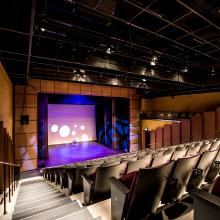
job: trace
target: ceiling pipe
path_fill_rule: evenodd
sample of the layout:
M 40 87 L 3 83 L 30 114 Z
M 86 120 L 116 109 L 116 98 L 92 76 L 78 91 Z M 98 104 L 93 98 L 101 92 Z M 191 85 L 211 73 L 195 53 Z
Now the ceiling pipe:
M 31 14 L 30 21 L 30 27 L 29 40 L 28 55 L 27 61 L 27 65 L 26 80 L 30 79 L 29 78 L 30 68 L 31 55 L 32 51 L 32 44 L 33 34 L 34 28 L 34 24 L 36 9 L 36 0 L 32 0 Z

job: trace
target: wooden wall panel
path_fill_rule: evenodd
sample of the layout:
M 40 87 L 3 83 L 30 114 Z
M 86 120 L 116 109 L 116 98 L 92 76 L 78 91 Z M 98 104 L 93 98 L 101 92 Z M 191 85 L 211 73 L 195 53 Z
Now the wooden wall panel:
M 171 145 L 171 125 L 165 125 L 163 128 L 163 147 L 167 147 Z
M 219 106 L 216 110 L 216 131 L 215 135 L 216 137 L 220 137 L 220 108 Z
M 81 90 L 81 84 L 79 83 L 68 83 L 67 86 L 68 86 L 67 90 L 68 88 L 68 93 L 71 94 L 80 94 Z
M 15 147 L 25 147 L 34 145 L 37 146 L 37 133 L 31 133 L 29 134 L 25 133 L 21 133 L 19 134 L 15 134 Z
M 35 95 L 30 95 L 26 94 L 25 97 L 25 107 L 37 107 L 37 95 L 33 94 Z M 24 96 L 23 94 L 19 94 L 17 95 L 16 93 L 15 98 L 15 107 L 23 107 L 24 103 Z
M 108 86 L 104 86 L 100 87 L 102 88 L 102 96 L 112 96 L 112 87 Z
M 15 110 L 15 120 L 19 120 L 20 122 L 20 117 L 22 114 L 22 113 L 26 115 L 29 115 L 29 120 L 37 120 L 37 107 L 29 107 L 24 109 L 21 107 L 17 108 Z
M 130 117 L 132 117 L 139 118 L 140 110 L 138 109 L 130 109 Z
M 54 81 L 45 80 L 41 80 L 41 92 L 54 92 Z
M 41 80 L 37 79 L 30 79 L 28 82 L 28 86 L 26 86 L 26 94 L 36 94 L 36 92 L 40 92 L 41 90 Z
M 203 138 L 206 139 L 214 138 L 215 136 L 215 113 L 214 111 L 211 111 L 207 112 L 203 112 Z
M 90 84 L 81 84 L 81 94 L 84 95 L 92 95 L 92 88 Z
M 181 143 L 185 143 L 190 142 L 191 133 L 190 128 L 190 119 L 183 119 L 181 122 Z
M 160 148 L 163 147 L 163 128 L 158 127 L 156 130 L 156 148 Z
M 68 93 L 68 83 L 66 82 L 55 81 L 54 85 L 54 89 L 55 93 L 61 93 L 65 94 Z
M 112 90 L 112 96 L 115 97 L 121 97 L 121 88 L 119 87 L 113 87 Z
M 37 121 L 29 121 L 29 124 L 25 125 L 21 125 L 20 122 L 21 121 L 15 121 L 15 134 L 28 133 L 37 133 Z
M 101 96 L 102 92 L 102 90 L 101 85 L 91 85 L 92 89 L 92 95 L 95 96 Z
M 171 144 L 174 145 L 180 144 L 180 123 L 176 122 L 173 122 L 171 126 L 171 131 L 172 137 Z
M 36 159 L 37 157 L 37 147 L 35 146 L 30 146 L 28 147 L 21 147 L 15 148 L 15 160 L 23 160 Z
M 195 116 L 191 117 L 191 141 L 197 141 L 202 139 L 203 128 L 202 127 L 202 116 Z
M 23 172 L 25 171 L 37 169 L 37 157 L 36 159 L 22 160 L 18 160 L 15 162 L 21 165 L 20 171 Z
M 156 147 L 156 131 L 155 130 L 151 130 L 150 133 L 150 147 L 151 149 L 155 149 Z
M 128 97 L 129 95 L 129 93 L 128 88 L 121 88 L 121 97 Z

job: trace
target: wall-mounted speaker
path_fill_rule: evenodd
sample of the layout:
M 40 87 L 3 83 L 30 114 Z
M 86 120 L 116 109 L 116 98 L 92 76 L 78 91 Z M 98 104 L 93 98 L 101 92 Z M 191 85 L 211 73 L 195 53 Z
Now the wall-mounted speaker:
M 21 115 L 20 119 L 20 123 L 21 125 L 25 125 L 29 124 L 29 115 Z

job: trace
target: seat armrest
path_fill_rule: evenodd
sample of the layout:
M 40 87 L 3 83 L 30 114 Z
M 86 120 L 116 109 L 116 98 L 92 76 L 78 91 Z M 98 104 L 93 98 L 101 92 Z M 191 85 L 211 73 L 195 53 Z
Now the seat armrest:
M 194 219 L 197 220 L 201 220 L 210 219 L 215 220 L 219 219 L 220 213 L 220 198 L 205 191 L 203 190 L 195 189 L 189 192 L 190 197 L 192 197 L 194 201 Z
M 81 174 L 82 179 L 83 177 L 83 182 L 84 182 L 91 186 L 92 185 L 95 183 L 91 180 L 89 178 L 86 174 Z
M 130 190 L 119 180 L 114 177 L 110 177 L 111 187 L 111 211 L 112 219 L 116 220 L 120 220 L 124 218 L 126 213 L 126 210 L 128 206 L 127 201 L 127 199 L 129 195 Z
M 94 190 L 94 182 L 91 180 L 90 180 L 88 176 L 84 174 L 81 175 L 81 176 L 83 180 L 83 184 L 84 198 L 84 205 L 89 205 L 92 201 L 93 194 Z
M 118 189 L 121 193 L 126 194 L 128 194 L 130 191 L 122 182 L 114 177 L 110 177 L 110 181 L 113 186 L 114 184 L 114 187 Z

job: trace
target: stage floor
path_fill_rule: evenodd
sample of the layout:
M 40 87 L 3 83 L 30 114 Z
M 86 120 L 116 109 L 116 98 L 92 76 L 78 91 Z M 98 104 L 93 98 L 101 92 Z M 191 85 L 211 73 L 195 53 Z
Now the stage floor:
M 49 145 L 48 147 L 49 159 L 46 161 L 45 166 L 47 167 L 61 165 L 88 160 L 93 159 L 99 158 L 107 156 L 114 155 L 121 153 L 122 152 L 107 147 L 96 142 L 82 142 L 80 143 L 73 144 L 69 144 Z

